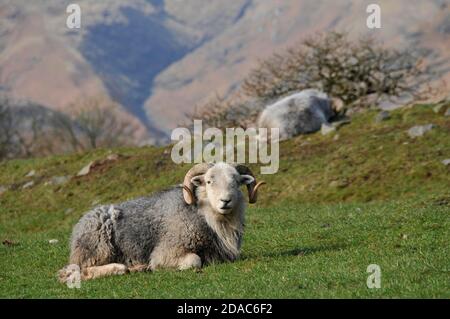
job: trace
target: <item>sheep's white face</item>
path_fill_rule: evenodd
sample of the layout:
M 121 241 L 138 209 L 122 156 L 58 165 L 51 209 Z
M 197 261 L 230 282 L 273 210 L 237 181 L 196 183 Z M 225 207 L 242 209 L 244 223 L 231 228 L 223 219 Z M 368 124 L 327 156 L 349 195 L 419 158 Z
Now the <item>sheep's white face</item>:
M 218 214 L 228 214 L 232 212 L 235 207 L 241 203 L 242 199 L 242 194 L 240 190 L 240 185 L 253 183 L 254 179 L 251 175 L 240 175 L 234 167 L 225 163 L 217 163 L 203 175 L 192 178 L 191 182 L 198 187 L 204 187 L 208 201 Z

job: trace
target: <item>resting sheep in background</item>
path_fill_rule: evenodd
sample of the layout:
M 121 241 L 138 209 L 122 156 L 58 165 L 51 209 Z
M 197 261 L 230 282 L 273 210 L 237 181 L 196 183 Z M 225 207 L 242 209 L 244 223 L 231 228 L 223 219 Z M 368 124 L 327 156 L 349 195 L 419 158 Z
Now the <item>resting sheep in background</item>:
M 321 129 L 322 124 L 328 124 L 329 119 L 333 116 L 332 102 L 325 93 L 319 91 L 314 89 L 308 89 L 288 96 L 266 107 L 262 112 L 258 120 L 258 128 L 279 128 L 279 139 L 284 140 L 300 134 L 311 133 Z
M 218 163 L 216 164 L 197 164 L 187 172 L 182 186 L 176 186 L 149 196 L 110 206 L 100 206 L 85 214 L 74 227 L 71 240 L 70 264 L 59 271 L 60 282 L 66 282 L 70 273 L 68 269 L 74 264 L 80 267 L 82 280 L 115 274 L 123 274 L 129 271 L 153 270 L 159 268 L 177 268 L 181 270 L 200 267 L 211 262 L 233 261 L 239 256 L 244 226 L 245 201 L 240 189 L 240 185 L 247 185 L 250 204 L 257 201 L 257 190 L 263 182 L 257 183 L 251 171 L 245 165 Z

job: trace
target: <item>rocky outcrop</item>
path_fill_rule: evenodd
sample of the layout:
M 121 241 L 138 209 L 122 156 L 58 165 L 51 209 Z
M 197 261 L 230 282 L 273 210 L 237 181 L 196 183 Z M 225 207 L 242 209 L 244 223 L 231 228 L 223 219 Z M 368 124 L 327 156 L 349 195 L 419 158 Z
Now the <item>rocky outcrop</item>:
M 432 124 L 427 124 L 425 125 L 418 125 L 410 128 L 407 132 L 409 136 L 409 137 L 414 138 L 422 137 L 424 134 L 430 131 L 436 127 L 436 125 Z

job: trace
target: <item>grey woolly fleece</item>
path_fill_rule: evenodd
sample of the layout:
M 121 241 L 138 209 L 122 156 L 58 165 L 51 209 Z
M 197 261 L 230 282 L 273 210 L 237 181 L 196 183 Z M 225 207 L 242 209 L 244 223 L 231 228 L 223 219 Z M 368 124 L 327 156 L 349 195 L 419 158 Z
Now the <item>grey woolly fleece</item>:
M 201 259 L 203 264 L 218 261 L 231 261 L 237 259 L 242 238 L 244 206 L 240 206 L 229 216 L 215 216 L 212 228 L 210 218 L 207 223 L 207 213 L 195 205 L 189 206 L 184 202 L 181 186 L 175 186 L 167 190 L 155 193 L 148 197 L 144 197 L 113 205 L 99 206 L 84 215 L 74 227 L 71 240 L 71 250 L 70 263 L 78 265 L 82 268 L 113 263 L 122 263 L 129 267 L 137 265 L 147 265 L 150 270 L 162 267 L 177 267 L 180 259 L 188 253 L 196 253 Z M 232 237 L 236 247 L 229 249 L 223 242 L 223 236 Z M 228 229 L 227 233 L 220 236 L 217 231 L 224 228 Z

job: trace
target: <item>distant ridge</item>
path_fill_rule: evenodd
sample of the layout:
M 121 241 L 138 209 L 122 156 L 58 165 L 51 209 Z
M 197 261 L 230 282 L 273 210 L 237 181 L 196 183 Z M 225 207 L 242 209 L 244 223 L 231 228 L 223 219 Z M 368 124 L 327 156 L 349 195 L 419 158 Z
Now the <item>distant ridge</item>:
M 147 128 L 150 142 L 166 141 L 169 131 L 182 122 L 186 113 L 216 93 L 227 96 L 233 93 L 248 72 L 258 60 L 296 43 L 306 36 L 333 29 L 348 31 L 353 36 L 370 33 L 392 48 L 410 45 L 429 49 L 434 59 L 441 61 L 439 78 L 450 80 L 450 7 L 443 1 L 404 0 L 392 1 L 378 1 L 382 9 L 382 29 L 370 31 L 365 25 L 367 1 L 343 0 L 338 2 L 309 0 L 284 1 L 266 0 L 202 1 L 194 0 L 187 2 L 172 0 L 105 1 L 79 0 L 82 11 L 82 29 L 70 31 L 65 25 L 65 5 L 57 0 L 39 1 L 13 0 L 0 0 L 0 85 L 2 92 L 65 112 L 74 101 L 90 96 L 107 95 L 118 102 Z

